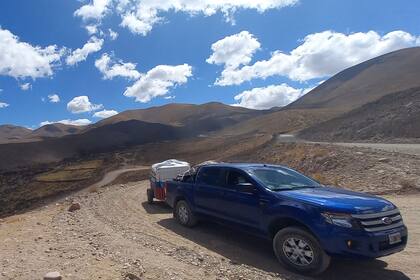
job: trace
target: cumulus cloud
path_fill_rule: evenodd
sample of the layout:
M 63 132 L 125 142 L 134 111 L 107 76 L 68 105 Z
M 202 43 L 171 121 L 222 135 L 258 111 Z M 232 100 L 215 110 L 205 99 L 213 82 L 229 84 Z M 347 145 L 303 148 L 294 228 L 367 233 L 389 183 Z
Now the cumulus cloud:
M 279 85 L 271 85 L 266 87 L 254 88 L 253 89 L 244 91 L 233 98 L 238 102 L 233 105 L 254 109 L 269 109 L 273 107 L 283 107 L 296 100 L 311 90 L 313 88 L 304 89 L 294 88 L 284 83 Z
M 153 98 L 166 95 L 171 87 L 183 84 L 187 82 L 188 78 L 192 76 L 192 67 L 187 64 L 174 66 L 168 65 L 159 65 L 150 70 L 145 74 L 140 77 L 134 84 L 126 89 L 124 93 L 125 96 L 135 98 L 135 101 L 144 103 L 148 102 Z
M 79 113 L 90 112 L 102 109 L 103 108 L 103 104 L 95 104 L 91 103 L 88 97 L 89 96 L 80 96 L 73 98 L 67 105 L 67 109 L 72 113 Z
M 345 34 L 331 31 L 326 31 L 307 35 L 300 45 L 289 53 L 285 53 L 278 50 L 273 52 L 269 59 L 258 61 L 251 65 L 246 65 L 242 67 L 232 67 L 230 63 L 224 63 L 224 69 L 221 75 L 214 84 L 223 86 L 230 85 L 237 85 L 256 78 L 266 78 L 272 76 L 284 76 L 296 81 L 304 81 L 331 76 L 349 67 L 364 61 L 389 52 L 408 47 L 420 45 L 419 37 L 403 31 L 396 31 L 390 32 L 382 36 L 375 31 L 361 32 L 349 34 Z M 208 63 L 214 63 L 211 59 Z M 227 57 L 225 61 L 229 61 Z
M 55 121 L 44 121 L 40 123 L 40 126 L 42 126 L 56 123 L 67 124 L 65 125 L 83 126 L 88 125 L 92 123 L 90 120 L 86 119 L 75 119 L 77 120 L 63 119 L 65 120 Z
M 3 108 L 5 108 L 9 106 L 9 104 L 4 102 L 0 102 L 0 109 Z
M 242 65 L 248 64 L 251 60 L 254 53 L 260 48 L 260 44 L 256 38 L 246 30 L 241 32 L 224 38 L 212 44 L 211 48 L 213 53 L 206 61 L 211 64 L 224 65 L 228 68 L 236 68 Z
M 80 17 L 84 20 L 86 21 L 91 20 L 99 20 L 103 18 L 109 10 L 109 7 L 112 1 L 110 0 L 94 0 L 89 4 L 84 5 L 78 9 L 74 12 L 74 15 Z
M 102 118 L 108 118 L 113 116 L 117 114 L 118 114 L 118 112 L 114 110 L 101 110 L 103 111 L 99 111 L 94 114 L 93 117 Z
M 116 40 L 118 38 L 119 34 L 111 29 L 108 29 L 110 39 L 112 40 Z
M 33 46 L 30 44 L 25 42 L 21 42 L 19 38 L 8 30 L 2 29 L 0 26 L 0 75 L 5 75 L 17 78 L 30 78 L 34 79 L 53 75 L 54 69 L 55 67 L 59 66 L 61 56 L 66 52 L 64 48 L 60 49 L 55 45 L 51 45 L 44 48 L 39 46 Z
M 261 1 L 247 0 L 186 0 L 179 0 L 175 1 L 171 0 L 117 0 L 113 1 L 109 0 L 95 0 L 89 4 L 84 5 L 75 12 L 75 15 L 80 17 L 86 21 L 91 20 L 99 21 L 112 9 L 122 17 L 121 26 L 128 28 L 131 32 L 145 36 L 150 32 L 155 25 L 165 20 L 162 15 L 168 12 L 182 12 L 191 16 L 198 15 L 210 16 L 220 12 L 225 16 L 226 21 L 234 23 L 234 13 L 240 9 L 250 9 L 255 10 L 261 13 L 271 9 L 279 9 L 288 6 L 294 6 L 299 0 L 265 0 Z
M 125 63 L 121 61 L 115 61 L 105 52 L 100 58 L 95 61 L 95 65 L 98 70 L 103 74 L 103 79 L 112 79 L 115 77 L 122 77 L 130 79 L 138 79 L 141 74 L 135 69 L 137 64 L 131 63 Z
M 30 83 L 23 83 L 25 84 L 21 84 L 18 86 L 22 89 L 20 90 L 26 91 L 32 88 L 32 87 Z
M 52 95 L 48 95 L 49 102 L 52 103 L 56 103 L 60 102 L 60 98 L 59 95 L 55 94 L 50 94 Z
M 92 36 L 87 43 L 85 43 L 83 47 L 75 50 L 66 58 L 66 63 L 69 65 L 74 65 L 78 63 L 79 62 L 86 60 L 89 54 L 96 52 L 100 50 L 101 50 L 103 43 L 103 39 L 100 39 L 94 36 Z
M 90 25 L 86 25 L 85 28 L 90 36 L 91 35 L 92 35 L 97 33 L 98 31 L 98 25 L 94 24 Z

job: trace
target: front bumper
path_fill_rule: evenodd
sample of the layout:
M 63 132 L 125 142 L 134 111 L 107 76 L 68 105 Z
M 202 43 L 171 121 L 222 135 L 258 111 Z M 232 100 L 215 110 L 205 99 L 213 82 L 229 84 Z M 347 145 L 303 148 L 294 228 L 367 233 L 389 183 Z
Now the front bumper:
M 381 257 L 402 251 L 406 247 L 408 236 L 407 227 L 403 226 L 389 230 L 374 232 L 367 232 L 363 230 L 354 230 L 344 229 L 332 226 L 328 234 L 322 238 L 321 242 L 324 248 L 329 254 L 334 256 L 362 258 L 376 258 Z M 401 242 L 394 244 L 390 244 L 388 235 L 399 232 L 401 236 Z M 348 241 L 351 241 L 351 246 L 349 246 Z

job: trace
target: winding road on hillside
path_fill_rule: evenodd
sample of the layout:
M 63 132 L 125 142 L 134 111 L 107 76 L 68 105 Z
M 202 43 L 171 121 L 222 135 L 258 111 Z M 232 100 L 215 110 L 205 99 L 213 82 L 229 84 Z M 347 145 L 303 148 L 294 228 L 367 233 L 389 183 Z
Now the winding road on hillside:
M 364 148 L 377 149 L 389 152 L 395 152 L 413 155 L 420 155 L 420 144 L 393 143 L 367 143 L 333 142 L 318 142 L 306 141 L 298 138 L 292 134 L 281 134 L 277 136 L 277 141 L 280 143 L 304 143 L 329 145 L 333 145 L 349 147 L 357 147 Z

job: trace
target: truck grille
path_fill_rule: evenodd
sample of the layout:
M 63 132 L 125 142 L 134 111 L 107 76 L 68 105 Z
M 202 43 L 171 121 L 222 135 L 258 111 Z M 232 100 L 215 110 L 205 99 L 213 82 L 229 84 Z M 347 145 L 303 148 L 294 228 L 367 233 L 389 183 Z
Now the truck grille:
M 391 229 L 399 227 L 404 225 L 403 221 L 398 209 L 383 212 L 368 214 L 353 214 L 352 217 L 358 220 L 361 226 L 365 231 L 372 232 L 382 231 Z

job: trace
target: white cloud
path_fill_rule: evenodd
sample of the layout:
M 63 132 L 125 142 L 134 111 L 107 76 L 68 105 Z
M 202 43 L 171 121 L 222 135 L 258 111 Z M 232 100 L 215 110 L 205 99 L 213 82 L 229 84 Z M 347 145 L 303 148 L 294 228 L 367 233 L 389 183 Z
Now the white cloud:
M 294 88 L 284 83 L 279 85 L 272 85 L 265 87 L 258 88 L 254 88 L 250 90 L 244 91 L 233 98 L 238 102 L 233 105 L 254 109 L 269 109 L 273 107 L 281 107 L 285 106 L 294 101 L 314 88 L 302 89 Z
M 330 31 L 311 34 L 305 37 L 301 45 L 294 49 L 289 53 L 284 53 L 278 50 L 272 53 L 271 59 L 258 61 L 251 65 L 246 65 L 242 67 L 233 67 L 229 64 L 225 62 L 225 67 L 220 78 L 218 78 L 215 84 L 223 86 L 230 85 L 237 85 L 256 78 L 266 78 L 270 76 L 285 76 L 296 81 L 304 81 L 331 76 L 349 67 L 364 61 L 389 52 L 408 47 L 412 47 L 420 44 L 420 38 L 403 31 L 393 31 L 382 36 L 373 31 L 347 34 Z M 224 59 L 228 62 L 228 57 Z
M 118 38 L 119 34 L 111 29 L 108 29 L 110 39 L 112 40 L 116 40 Z
M 102 118 L 108 118 L 113 116 L 117 114 L 118 114 L 118 112 L 114 110 L 101 110 L 103 111 L 99 111 L 94 114 L 93 117 Z
M 89 4 L 84 5 L 77 10 L 75 11 L 74 15 L 80 17 L 85 21 L 90 20 L 98 20 L 102 19 L 109 10 L 109 5 L 111 4 L 111 0 L 94 0 Z
M 115 8 L 116 13 L 120 15 L 122 19 L 121 26 L 128 28 L 131 32 L 145 36 L 151 31 L 156 24 L 165 21 L 161 14 L 169 12 L 182 12 L 191 16 L 198 15 L 210 16 L 220 12 L 225 16 L 226 21 L 234 23 L 234 13 L 240 9 L 250 9 L 255 10 L 261 13 L 271 9 L 279 9 L 288 6 L 294 6 L 299 0 L 266 0 L 262 1 L 248 0 L 179 0 L 175 1 L 171 0 L 117 0 L 113 1 L 109 0 L 95 0 L 89 4 L 83 6 L 75 12 L 75 15 L 81 17 L 85 20 L 94 20 L 98 22 L 109 12 L 111 8 Z
M 9 104 L 2 102 L 0 102 L 0 109 L 3 108 L 5 108 L 9 106 Z
M 236 68 L 242 65 L 248 64 L 251 60 L 254 53 L 260 48 L 260 44 L 256 38 L 246 30 L 241 32 L 224 38 L 214 43 L 211 47 L 213 54 L 207 59 L 207 63 L 220 65 L 223 64 L 228 68 Z
M 60 102 L 60 98 L 59 95 L 55 94 L 50 94 L 52 95 L 48 95 L 49 102 L 52 103 L 56 103 Z
M 33 46 L 28 43 L 20 41 L 18 37 L 13 34 L 8 30 L 2 29 L 0 26 L 0 75 L 5 75 L 17 78 L 30 78 L 34 79 L 53 75 L 54 68 L 60 64 L 60 59 L 66 49 L 60 49 L 55 45 L 51 45 L 44 48 L 37 46 Z
M 130 79 L 137 79 L 142 75 L 135 69 L 137 64 L 131 63 L 125 63 L 121 61 L 115 61 L 105 52 L 100 58 L 95 61 L 95 65 L 99 71 L 103 74 L 103 79 L 112 79 L 118 76 Z
M 187 64 L 174 66 L 166 65 L 159 65 L 150 70 L 145 74 L 140 77 L 133 85 L 129 87 L 125 90 L 124 95 L 128 97 L 134 97 L 135 101 L 144 103 L 148 102 L 153 98 L 166 95 L 169 91 L 170 88 L 187 82 L 188 78 L 192 76 L 192 67 Z
M 88 55 L 97 51 L 101 50 L 103 43 L 103 39 L 100 39 L 94 36 L 92 36 L 87 43 L 85 43 L 83 47 L 75 50 L 66 58 L 66 63 L 69 65 L 74 65 L 78 63 L 79 62 L 86 60 Z
M 18 86 L 22 89 L 20 90 L 26 91 L 32 88 L 32 87 L 30 83 L 23 83 L 25 84 L 21 84 Z
M 98 25 L 94 24 L 90 25 L 86 25 L 85 28 L 90 36 L 91 35 L 92 35 L 97 33 L 98 31 Z
M 90 120 L 86 119 L 79 119 L 75 120 L 65 119 L 64 120 L 56 121 L 45 121 L 40 123 L 40 126 L 42 126 L 56 123 L 67 124 L 65 125 L 83 126 L 88 125 L 92 123 Z
M 90 112 L 102 109 L 104 105 L 100 104 L 95 104 L 91 103 L 88 97 L 89 96 L 80 96 L 73 98 L 67 105 L 67 110 L 73 113 L 79 113 Z
M 173 96 L 165 96 L 164 99 L 169 100 L 174 99 L 177 97 L 175 96 L 171 95 Z

